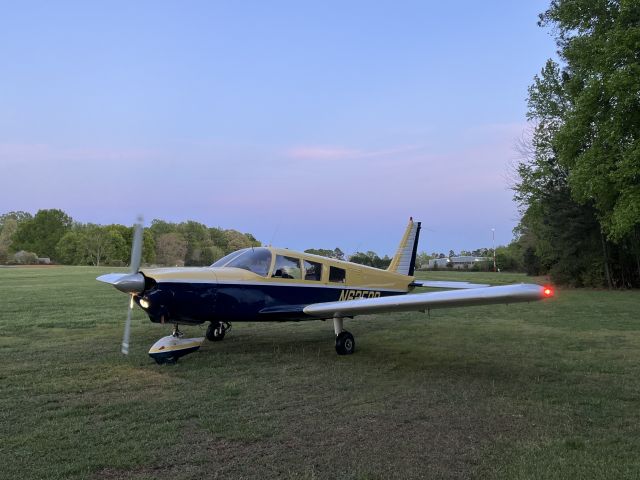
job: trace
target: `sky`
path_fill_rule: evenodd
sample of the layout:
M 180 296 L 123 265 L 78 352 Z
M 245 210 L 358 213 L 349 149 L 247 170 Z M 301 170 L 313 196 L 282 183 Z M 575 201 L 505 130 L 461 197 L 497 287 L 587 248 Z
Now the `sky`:
M 512 199 L 513 165 L 518 159 L 517 142 L 527 133 L 526 108 L 527 87 L 556 49 L 549 30 L 536 26 L 537 15 L 548 7 L 548 0 L 431 2 L 423 1 L 226 2 L 220 1 L 0 2 L 0 212 L 61 208 L 79 222 L 132 224 L 140 213 L 148 225 L 154 217 L 172 221 L 192 220 L 254 234 L 261 242 L 295 249 L 340 247 L 348 253 L 371 250 L 392 256 L 410 216 L 423 223 L 419 250 L 442 252 L 492 246 L 492 228 L 496 245 L 509 244 L 520 215 Z

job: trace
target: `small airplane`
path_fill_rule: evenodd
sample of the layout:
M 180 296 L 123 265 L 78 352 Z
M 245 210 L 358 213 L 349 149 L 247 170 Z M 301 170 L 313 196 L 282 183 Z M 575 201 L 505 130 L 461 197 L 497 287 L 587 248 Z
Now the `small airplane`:
M 213 342 L 222 340 L 234 322 L 333 320 L 336 352 L 340 355 L 354 354 L 355 342 L 353 335 L 344 329 L 344 319 L 358 315 L 405 311 L 429 311 L 436 308 L 537 301 L 554 296 L 552 287 L 530 284 L 520 284 L 497 286 L 460 282 L 417 280 L 414 276 L 417 249 L 421 224 L 411 218 L 389 267 L 384 270 L 353 263 L 280 248 L 266 247 L 245 248 L 229 254 L 207 267 L 140 269 L 142 248 L 142 226 L 140 218 L 134 229 L 130 273 L 113 273 L 96 277 L 99 281 L 111 284 L 119 290 L 131 296 L 122 347 L 122 353 L 128 354 L 132 310 L 135 304 L 144 310 L 152 322 L 174 324 L 172 335 L 164 337 L 151 347 L 149 355 L 159 363 L 174 363 L 182 356 L 199 349 L 205 338 L 183 338 L 178 325 L 195 325 L 210 322 L 205 337 Z M 447 291 L 411 293 L 416 287 L 443 288 Z

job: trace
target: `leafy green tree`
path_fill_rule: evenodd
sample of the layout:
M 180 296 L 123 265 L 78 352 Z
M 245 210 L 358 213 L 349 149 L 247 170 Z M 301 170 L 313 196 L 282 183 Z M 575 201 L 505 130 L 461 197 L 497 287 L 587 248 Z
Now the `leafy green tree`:
M 163 234 L 169 233 L 173 233 L 178 231 L 178 225 L 174 223 L 169 222 L 159 219 L 153 219 L 149 228 L 149 229 L 156 238 Z
M 605 282 L 612 286 L 640 285 L 640 99 L 637 94 L 640 89 L 640 3 L 621 0 L 554 0 L 540 18 L 539 25 L 553 27 L 562 65 L 549 60 L 528 91 L 529 118 L 536 121 L 530 153 L 517 169 L 520 177 L 515 196 L 523 210 L 522 228 L 527 232 L 523 258 L 527 270 L 551 274 L 556 281 L 578 285 L 596 285 Z
M 553 139 L 560 165 L 570 170 L 569 183 L 573 197 L 581 204 L 593 204 L 603 229 L 610 239 L 618 242 L 634 232 L 640 224 L 640 102 L 638 95 L 640 88 L 640 5 L 637 1 L 613 0 L 554 0 L 547 11 L 540 16 L 540 25 L 551 25 L 554 29 L 561 59 L 566 62 L 559 79 L 565 111 Z
M 147 264 L 155 262 L 156 258 L 156 252 L 155 239 L 152 233 L 149 229 L 143 229 L 143 243 L 142 258 L 142 262 Z M 129 253 L 129 257 L 128 261 L 130 261 L 130 250 Z
M 58 261 L 65 264 L 88 265 L 100 266 L 105 264 L 112 265 L 126 265 L 129 260 L 130 247 L 122 236 L 122 226 L 103 226 L 92 224 L 76 225 L 61 238 L 57 245 L 56 250 Z
M 416 269 L 426 269 L 430 260 L 434 257 L 423 250 L 422 252 L 418 253 L 416 257 Z
M 229 247 L 228 240 L 224 233 L 223 229 L 215 227 L 211 227 L 207 230 L 209 231 L 209 235 L 214 246 L 220 248 L 224 252 L 231 252 Z
M 56 247 L 56 258 L 59 263 L 70 265 L 85 265 L 89 264 L 89 261 L 86 250 L 83 244 L 84 238 L 80 228 L 76 228 L 69 231 L 61 238 Z
M 18 222 L 15 218 L 9 217 L 3 220 L 2 228 L 0 231 L 0 263 L 7 263 L 9 258 L 10 248 L 13 241 L 13 236 L 18 228 Z
M 244 234 L 235 230 L 224 230 L 224 236 L 227 242 L 227 253 L 238 250 L 244 248 L 248 248 L 254 246 L 260 246 L 260 243 L 256 241 L 253 241 Z
M 192 221 L 187 221 L 178 225 L 178 231 L 185 239 L 187 243 L 187 249 L 185 259 L 185 265 L 204 265 L 203 253 L 204 249 L 211 247 L 213 243 L 211 240 L 207 226 L 198 222 Z
M 380 258 L 375 252 L 371 251 L 367 251 L 366 253 L 358 252 L 352 255 L 349 259 L 351 262 L 365 265 L 377 268 L 384 269 L 388 267 L 392 260 L 387 256 Z
M 13 237 L 12 248 L 15 250 L 25 250 L 37 253 L 41 257 L 45 257 L 56 258 L 56 247 L 59 241 L 72 226 L 72 218 L 60 209 L 51 209 L 49 210 L 39 210 L 33 218 L 20 223 L 16 232 Z
M 202 261 L 204 265 L 210 265 L 225 255 L 225 253 L 223 249 L 215 245 L 203 249 L 202 256 Z
M 12 259 L 14 250 L 12 249 L 13 237 L 20 225 L 25 222 L 32 219 L 33 217 L 30 213 L 22 211 L 13 211 L 0 215 L 0 263 L 6 263 Z
M 343 251 L 340 248 L 336 247 L 332 252 L 331 257 L 339 260 L 343 260 L 345 259 L 345 255 Z
M 522 251 L 521 244 L 516 241 L 512 241 L 509 245 L 496 247 L 496 266 L 500 271 L 523 272 L 522 257 Z M 491 260 L 490 265 L 491 270 L 493 270 L 493 263 Z
M 125 240 L 119 232 L 117 228 L 89 224 L 83 229 L 82 236 L 83 247 L 85 250 L 90 263 L 95 266 L 100 266 L 101 263 L 111 264 L 122 259 L 127 254 L 128 246 Z
M 156 258 L 158 262 L 163 265 L 178 266 L 184 265 L 187 251 L 187 241 L 180 233 L 176 232 L 161 234 L 156 241 Z
M 16 223 L 18 225 L 24 222 L 32 219 L 34 217 L 30 213 L 22 211 L 13 211 L 0 215 L 0 232 L 1 232 L 5 224 L 8 220 L 14 220 Z

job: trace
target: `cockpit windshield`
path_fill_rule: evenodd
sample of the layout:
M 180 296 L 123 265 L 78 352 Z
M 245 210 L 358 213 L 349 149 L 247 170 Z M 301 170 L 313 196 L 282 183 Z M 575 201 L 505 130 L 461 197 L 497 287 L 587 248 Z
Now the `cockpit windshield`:
M 261 247 L 244 249 L 225 256 L 210 266 L 215 267 L 229 267 L 245 269 L 262 276 L 267 276 L 271 264 L 272 256 L 270 249 Z
M 211 265 L 209 266 L 212 267 L 223 267 L 233 259 L 237 257 L 243 253 L 249 250 L 250 249 L 242 249 L 233 252 L 219 259 Z

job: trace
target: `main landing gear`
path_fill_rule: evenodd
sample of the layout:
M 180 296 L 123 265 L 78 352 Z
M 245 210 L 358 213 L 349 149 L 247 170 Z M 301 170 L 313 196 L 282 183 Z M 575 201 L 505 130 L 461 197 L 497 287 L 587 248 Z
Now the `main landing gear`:
M 353 335 L 349 332 L 343 329 L 343 318 L 334 318 L 334 331 L 336 335 L 336 341 L 335 345 L 336 351 L 339 355 L 349 355 L 355 353 L 355 341 Z
M 226 333 L 231 330 L 231 324 L 227 322 L 212 321 L 209 325 L 206 332 L 206 338 L 211 341 L 219 341 L 223 340 Z

